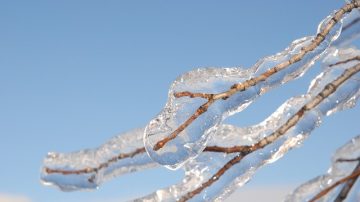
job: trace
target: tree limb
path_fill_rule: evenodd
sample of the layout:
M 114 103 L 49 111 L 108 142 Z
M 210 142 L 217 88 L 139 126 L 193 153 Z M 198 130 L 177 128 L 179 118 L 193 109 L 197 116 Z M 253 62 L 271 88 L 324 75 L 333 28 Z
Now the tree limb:
M 180 202 L 186 201 L 198 194 L 203 190 L 211 185 L 222 177 L 222 175 L 234 165 L 238 163 L 246 156 L 251 153 L 255 151 L 263 148 L 272 143 L 287 132 L 291 128 L 299 122 L 305 113 L 313 109 L 325 99 L 335 92 L 338 87 L 344 82 L 360 71 L 360 64 L 358 64 L 344 71 L 340 76 L 330 83 L 325 86 L 322 91 L 318 93 L 315 97 L 306 104 L 296 113 L 292 117 L 287 120 L 288 121 L 271 134 L 250 147 L 236 146 L 230 149 L 233 152 L 239 152 L 239 154 L 229 161 L 210 178 L 206 182 L 202 183 L 199 187 L 189 192 L 180 198 Z M 217 150 L 222 147 L 211 147 L 215 151 Z
M 174 96 L 177 98 L 187 96 L 191 98 L 202 98 L 207 99 L 207 102 L 199 107 L 190 117 L 168 136 L 159 141 L 154 145 L 153 150 L 157 151 L 162 148 L 165 144 L 175 138 L 187 127 L 195 120 L 201 115 L 206 112 L 209 107 L 216 101 L 220 99 L 225 100 L 233 95 L 238 92 L 244 91 L 253 86 L 259 83 L 264 81 L 277 72 L 285 69 L 291 65 L 299 61 L 309 52 L 313 50 L 318 47 L 338 21 L 341 20 L 345 13 L 347 13 L 360 6 L 360 1 L 353 1 L 339 9 L 320 32 L 316 36 L 309 45 L 303 47 L 299 53 L 293 56 L 288 60 L 276 65 L 260 75 L 260 76 L 249 79 L 241 83 L 238 83 L 231 86 L 230 89 L 224 92 L 216 94 L 194 93 L 188 91 L 180 92 L 175 93 Z

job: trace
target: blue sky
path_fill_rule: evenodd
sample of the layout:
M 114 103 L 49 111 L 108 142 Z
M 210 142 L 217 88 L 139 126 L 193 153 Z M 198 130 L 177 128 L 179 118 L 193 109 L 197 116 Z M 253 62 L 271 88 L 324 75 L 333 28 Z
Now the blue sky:
M 174 183 L 181 178 L 181 171 L 174 172 L 163 169 L 146 171 L 118 178 L 105 184 L 98 191 L 66 193 L 39 184 L 39 176 L 41 161 L 48 151 L 68 152 L 98 146 L 117 134 L 144 125 L 159 112 L 165 103 L 169 85 L 179 75 L 197 67 L 227 67 L 238 66 L 249 67 L 260 58 L 283 50 L 291 41 L 304 36 L 315 34 L 319 22 L 334 10 L 342 6 L 343 2 L 334 0 L 328 1 L 229 1 L 183 1 L 179 2 L 161 1 L 22 1 L 0 1 L 0 160 L 0 193 L 25 196 L 32 201 L 100 201 L 114 199 L 124 200 L 130 197 L 144 195 L 158 188 Z M 321 173 L 325 172 L 329 165 L 329 159 L 334 150 L 360 131 L 357 122 L 360 110 L 358 105 L 353 110 L 339 113 L 324 119 L 322 124 L 305 143 L 303 147 L 292 151 L 281 160 L 259 171 L 249 186 L 294 186 Z M 260 122 L 290 96 L 305 93 L 311 79 L 320 69 L 318 65 L 301 79 L 266 94 L 247 110 L 227 122 L 242 126 Z

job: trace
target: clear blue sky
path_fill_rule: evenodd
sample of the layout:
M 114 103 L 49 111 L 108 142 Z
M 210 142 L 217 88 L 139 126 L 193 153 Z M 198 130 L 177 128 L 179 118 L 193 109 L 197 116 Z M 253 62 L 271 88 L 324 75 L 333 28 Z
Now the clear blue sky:
M 39 182 L 39 173 L 42 160 L 48 151 L 68 152 L 85 148 L 96 147 L 118 133 L 143 126 L 160 111 L 166 100 L 168 87 L 177 76 L 196 67 L 212 67 L 250 66 L 260 58 L 283 50 L 292 40 L 315 33 L 319 22 L 334 10 L 342 6 L 344 2 L 335 0 L 325 1 L 279 1 L 183 1 L 179 2 L 161 1 L 69 1 L 13 1 L 0 1 L 0 172 L 0 193 L 26 196 L 33 201 L 100 201 L 140 196 L 179 180 L 182 172 L 173 173 L 164 169 L 147 171 L 118 178 L 105 184 L 96 192 L 84 192 L 64 193 L 52 188 L 41 186 Z M 326 171 L 329 165 L 329 159 L 334 150 L 360 131 L 359 121 L 360 106 L 353 110 L 339 113 L 325 119 L 323 123 L 305 143 L 304 147 L 292 151 L 282 160 L 261 170 L 249 186 L 284 185 L 295 185 Z M 228 122 L 241 126 L 261 121 L 289 97 L 306 91 L 311 78 L 318 73 L 319 66 L 315 66 L 304 78 L 267 94 L 247 110 Z

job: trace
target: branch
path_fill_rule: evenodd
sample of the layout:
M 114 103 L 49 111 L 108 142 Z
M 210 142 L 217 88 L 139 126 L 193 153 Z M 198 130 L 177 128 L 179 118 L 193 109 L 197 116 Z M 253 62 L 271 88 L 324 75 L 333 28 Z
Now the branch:
M 306 112 L 311 110 L 314 108 L 326 98 L 336 91 L 337 87 L 341 85 L 345 81 L 358 72 L 360 67 L 360 64 L 357 65 L 344 71 L 342 75 L 332 82 L 326 85 L 324 89 L 311 101 L 305 105 L 283 125 L 276 131 L 250 147 L 248 146 L 218 147 L 220 146 L 209 146 L 204 150 L 207 151 L 231 153 L 249 151 L 251 152 L 260 149 L 273 142 L 279 137 L 286 133 L 290 128 L 297 124 L 297 123 L 303 116 Z M 347 63 L 356 60 L 360 60 L 360 56 L 357 56 L 328 66 L 332 67 L 336 65 Z
M 318 93 L 315 97 L 302 107 L 297 113 L 287 120 L 288 121 L 270 135 L 264 138 L 255 144 L 251 146 L 235 146 L 226 150 L 233 152 L 239 152 L 239 154 L 229 161 L 220 169 L 208 180 L 195 189 L 182 196 L 179 201 L 183 202 L 188 200 L 199 193 L 206 188 L 210 186 L 220 178 L 222 177 L 222 175 L 234 165 L 238 163 L 246 156 L 251 153 L 255 151 L 263 148 L 268 145 L 272 143 L 287 132 L 291 128 L 299 122 L 305 113 L 313 109 L 325 99 L 335 92 L 338 87 L 344 82 L 360 71 L 360 64 L 358 64 L 346 70 L 336 79 L 330 83 L 325 86 L 322 91 Z M 209 147 L 214 151 L 223 150 L 227 148 L 213 146 L 214 147 Z
M 273 133 L 252 146 L 246 145 L 229 147 L 213 146 L 207 146 L 204 150 L 204 152 L 208 152 L 235 153 L 241 153 L 230 161 L 221 169 L 217 172 L 211 180 L 205 184 L 209 186 L 225 173 L 225 171 L 238 162 L 244 157 L 249 154 L 257 150 L 261 149 L 270 144 L 283 135 L 292 127 L 298 123 L 306 112 L 311 110 L 327 97 L 334 92 L 339 85 L 343 82 L 349 78 L 358 71 L 356 67 L 360 66 L 360 63 L 358 65 L 346 70 L 343 74 L 331 83 L 325 86 L 325 87 L 313 100 L 309 102 L 305 105 L 293 116 L 284 124 L 277 130 Z M 95 167 L 89 167 L 81 169 L 76 170 L 54 169 L 47 167 L 44 168 L 44 171 L 48 174 L 77 175 L 93 173 L 96 174 L 101 170 L 106 168 L 120 160 L 127 158 L 132 158 L 140 154 L 145 153 L 146 149 L 143 147 L 134 150 L 134 151 L 127 153 L 121 153 L 100 164 L 99 166 Z M 360 55 L 352 58 L 338 62 L 329 66 L 331 67 L 337 65 L 347 63 L 356 60 L 360 60 Z M 91 183 L 93 182 L 94 174 L 87 179 Z M 342 159 L 337 160 L 342 162 Z M 195 191 L 194 194 L 198 192 Z
M 76 170 L 56 169 L 45 167 L 42 169 L 48 174 L 52 174 L 73 175 L 77 175 L 93 173 L 97 173 L 101 170 L 106 168 L 120 160 L 128 158 L 132 158 L 138 155 L 146 152 L 145 147 L 135 149 L 133 152 L 125 153 L 121 153 L 100 164 L 99 166 L 95 167 L 88 167 L 81 169 Z M 228 153 L 232 153 L 235 152 L 230 149 L 232 148 L 226 148 L 214 146 L 210 146 L 205 148 L 204 152 L 215 152 Z M 90 183 L 92 178 L 91 177 L 87 179 Z M 248 146 L 244 146 L 244 151 L 247 147 Z
M 360 22 L 360 17 L 359 17 L 355 19 L 345 26 L 343 27 L 343 31 L 347 30 L 348 29 L 353 26 L 359 22 Z
M 288 60 L 276 65 L 260 75 L 260 76 L 249 79 L 241 83 L 238 83 L 231 86 L 230 89 L 224 92 L 216 94 L 194 93 L 188 91 L 175 93 L 174 96 L 177 98 L 187 96 L 191 98 L 202 98 L 207 99 L 207 102 L 199 107 L 190 117 L 168 136 L 159 141 L 154 145 L 153 150 L 157 151 L 163 147 L 166 143 L 174 139 L 186 128 L 195 120 L 201 115 L 206 112 L 211 105 L 216 101 L 221 99 L 225 100 L 233 95 L 238 92 L 244 91 L 251 87 L 256 85 L 259 83 L 264 81 L 277 72 L 285 69 L 291 65 L 299 61 L 309 52 L 313 50 L 318 47 L 320 43 L 324 40 L 336 23 L 341 20 L 345 13 L 347 13 L 360 6 L 360 1 L 354 1 L 346 5 L 338 10 L 325 26 L 317 35 L 312 41 L 309 45 L 302 47 L 300 52 L 292 57 Z
M 360 161 L 353 171 L 350 175 L 343 178 L 339 180 L 316 195 L 311 199 L 310 198 L 309 202 L 314 202 L 324 196 L 333 189 L 339 185 L 342 184 L 346 182 L 346 184 L 342 189 L 337 197 L 334 201 L 339 202 L 344 200 L 351 189 L 353 185 L 359 176 L 360 174 Z
M 336 66 L 340 64 L 344 64 L 349 62 L 357 60 L 360 61 L 360 55 L 358 56 L 356 56 L 352 58 L 350 58 L 346 60 L 340 61 L 336 63 L 329 65 L 331 67 Z
M 349 162 L 360 161 L 360 157 L 352 159 L 344 159 L 342 158 L 337 160 L 337 162 Z
M 128 158 L 132 158 L 137 155 L 145 152 L 145 148 L 144 147 L 136 149 L 132 152 L 127 153 L 123 153 L 116 156 L 103 163 L 102 163 L 97 167 L 88 167 L 83 169 L 75 170 L 69 170 L 57 169 L 53 169 L 46 167 L 44 169 L 46 173 L 51 174 L 57 173 L 60 174 L 65 175 L 78 174 L 76 175 L 91 173 L 96 173 L 102 169 L 109 167 L 111 164 L 116 162 L 122 159 Z
M 351 189 L 355 183 L 355 182 L 359 176 L 357 176 L 352 179 L 349 179 L 343 187 L 337 197 L 334 201 L 336 202 L 340 202 L 344 200 L 347 196 Z M 360 158 L 356 159 L 355 160 L 359 161 L 356 167 L 352 173 L 353 174 L 356 172 L 354 171 L 360 170 Z M 345 162 L 347 161 L 342 161 Z M 351 160 L 353 160 L 352 158 Z M 347 162 L 349 162 L 348 160 Z

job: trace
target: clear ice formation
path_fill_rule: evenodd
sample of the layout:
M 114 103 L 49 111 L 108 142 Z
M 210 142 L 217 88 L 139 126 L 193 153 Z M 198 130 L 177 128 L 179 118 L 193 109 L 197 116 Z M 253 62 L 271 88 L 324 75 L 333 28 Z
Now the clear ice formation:
M 360 8 L 349 13 L 343 20 L 343 27 L 341 33 L 341 34 L 336 41 L 333 42 L 332 46 L 341 47 L 345 47 L 349 45 L 356 39 L 360 37 Z
M 305 183 L 297 188 L 290 194 L 286 197 L 285 202 L 297 202 L 308 201 L 323 190 L 330 186 L 337 181 L 351 174 L 357 165 L 359 161 L 347 162 L 339 162 L 338 159 L 355 159 L 360 157 L 360 136 L 355 137 L 345 145 L 338 149 L 332 158 L 332 162 L 331 166 L 325 175 L 319 176 Z M 335 201 L 335 200 L 343 186 L 344 185 L 340 185 L 333 189 L 327 194 L 317 201 Z M 347 196 L 347 201 L 360 201 L 359 188 L 354 186 Z
M 41 177 L 43 184 L 56 186 L 64 191 L 70 191 L 97 188 L 100 184 L 117 176 L 128 173 L 158 166 L 147 154 L 144 150 L 128 158 L 117 159 L 122 154 L 127 154 L 143 148 L 143 138 L 144 128 L 140 128 L 115 137 L 105 144 L 94 150 L 85 150 L 67 154 L 51 153 L 44 159 Z M 337 111 L 346 109 L 354 106 L 360 94 L 360 75 L 356 75 L 340 86 L 336 92 L 308 114 L 281 138 L 271 145 L 249 155 L 232 168 L 213 185 L 195 197 L 194 200 L 213 199 L 222 199 L 238 187 L 246 183 L 257 169 L 263 165 L 277 160 L 291 148 L 301 144 L 303 140 L 321 121 L 321 116 L 331 114 Z M 251 145 L 270 134 L 286 121 L 303 105 L 312 98 L 328 83 L 340 75 L 343 71 L 356 63 L 355 61 L 333 67 L 326 66 L 321 74 L 312 81 L 307 94 L 289 99 L 282 105 L 269 117 L 257 125 L 241 128 L 230 125 L 220 125 L 212 138 L 208 141 L 208 145 L 212 145 L 228 147 L 238 145 Z M 174 201 L 189 191 L 197 187 L 209 178 L 228 161 L 238 154 L 229 154 L 209 152 L 202 152 L 198 157 L 187 162 L 183 167 L 185 171 L 185 177 L 181 183 L 158 191 L 140 200 L 157 200 Z M 324 58 L 326 64 L 331 64 L 360 54 L 360 51 L 351 48 L 342 50 L 332 48 Z M 98 168 L 96 172 L 79 172 L 90 168 Z M 49 172 L 49 169 L 69 172 L 67 174 L 56 172 Z
M 41 178 L 44 185 L 54 185 L 65 191 L 71 191 L 81 189 L 91 189 L 96 188 L 105 181 L 123 174 L 157 166 L 148 156 L 145 151 L 131 157 L 110 161 L 121 154 L 131 153 L 143 147 L 142 140 L 144 129 L 140 128 L 115 137 L 105 144 L 94 150 L 85 150 L 68 154 L 51 153 L 45 158 Z M 321 116 L 331 114 L 337 111 L 346 109 L 354 106 L 360 94 L 360 75 L 356 75 L 345 83 L 331 96 L 304 117 L 300 122 L 281 138 L 271 145 L 249 155 L 233 167 L 212 186 L 208 188 L 193 198 L 194 201 L 215 199 L 219 200 L 223 199 L 234 190 L 248 181 L 258 168 L 265 164 L 273 162 L 280 158 L 291 148 L 301 144 L 303 140 L 321 121 Z M 307 94 L 289 99 L 269 117 L 258 125 L 242 128 L 229 125 L 220 125 L 213 138 L 209 140 L 208 145 L 214 145 L 228 147 L 238 145 L 251 145 L 268 135 L 279 127 L 303 105 L 313 97 L 329 82 L 341 74 L 343 70 L 355 64 L 356 61 L 333 67 L 325 67 L 324 72 L 312 81 Z M 150 200 L 173 201 L 195 188 L 208 179 L 228 161 L 238 154 L 230 154 L 207 152 L 203 152 L 199 157 L 184 164 L 185 176 L 181 183 L 158 191 L 153 194 L 141 199 L 145 201 Z M 340 50 L 332 49 L 325 58 L 325 63 L 332 63 L 349 58 L 360 53 L 360 51 L 353 49 Z M 90 168 L 100 168 L 107 161 L 108 165 L 94 172 L 79 173 L 75 172 Z M 72 172 L 72 174 L 65 174 L 47 171 L 48 169 Z
M 309 45 L 316 36 L 306 37 L 296 40 L 286 49 L 278 54 L 261 59 L 255 65 L 248 69 L 236 68 L 213 68 L 197 69 L 184 74 L 174 81 L 170 88 L 168 95 L 168 101 L 163 109 L 147 126 L 145 130 L 144 140 L 145 148 L 149 155 L 154 161 L 171 169 L 177 169 L 188 160 L 194 158 L 202 152 L 206 145 L 209 138 L 217 131 L 219 126 L 225 118 L 241 111 L 249 105 L 259 96 L 274 87 L 283 84 L 304 74 L 309 67 L 325 52 L 333 41 L 337 39 L 341 32 L 342 26 L 342 20 L 336 24 L 317 48 L 307 53 L 302 60 L 291 65 L 287 68 L 278 72 L 266 80 L 242 92 L 238 92 L 226 100 L 219 100 L 212 104 L 208 110 L 194 121 L 161 149 L 157 150 L 153 149 L 155 144 L 159 141 L 167 137 L 190 117 L 206 100 L 199 98 L 191 98 L 187 97 L 175 98 L 173 93 L 185 91 L 204 93 L 219 93 L 228 90 L 233 84 L 242 82 L 248 79 L 258 76 L 277 64 L 288 60 L 293 56 L 299 53 L 304 46 Z M 330 15 L 319 24 L 317 33 L 321 32 L 326 24 L 333 16 Z
M 209 178 L 228 161 L 238 154 L 230 154 L 210 152 L 201 152 L 206 145 L 226 146 L 245 145 L 251 145 L 270 134 L 281 125 L 303 105 L 313 97 L 329 82 L 341 74 L 343 70 L 357 63 L 356 61 L 332 67 L 325 65 L 322 73 L 312 81 L 307 94 L 289 99 L 264 121 L 256 125 L 242 128 L 221 123 L 225 118 L 243 110 L 257 97 L 268 90 L 300 76 L 325 52 L 324 64 L 332 64 L 360 54 L 359 50 L 351 49 L 338 49 L 334 47 L 329 48 L 330 44 L 340 35 L 342 25 L 340 21 L 316 50 L 307 54 L 301 62 L 296 63 L 270 79 L 247 90 L 236 94 L 231 99 L 218 101 L 176 138 L 158 151 L 152 150 L 154 144 L 175 129 L 205 101 L 200 98 L 193 99 L 187 98 L 174 99 L 173 92 L 190 90 L 196 92 L 217 93 L 228 89 L 232 84 L 237 83 L 258 75 L 274 65 L 288 59 L 315 37 L 306 37 L 295 41 L 284 51 L 275 55 L 262 59 L 249 69 L 234 68 L 212 69 L 197 69 L 182 76 L 173 83 L 169 92 L 169 98 L 164 110 L 145 128 L 140 128 L 115 137 L 105 144 L 96 149 L 90 150 L 84 150 L 67 154 L 51 153 L 44 159 L 41 180 L 43 184 L 55 186 L 65 191 L 70 191 L 97 188 L 100 184 L 117 176 L 128 173 L 158 166 L 162 164 L 172 168 L 177 168 L 182 165 L 185 172 L 184 179 L 178 184 L 157 191 L 135 201 L 175 201 L 188 192 L 198 187 Z M 342 110 L 353 107 L 359 96 L 360 75 L 357 74 L 340 86 L 337 91 L 314 109 L 309 112 L 288 132 L 272 144 L 247 156 L 229 170 L 212 185 L 193 197 L 191 201 L 210 200 L 220 201 L 237 188 L 245 184 L 261 166 L 275 161 L 280 158 L 290 149 L 300 145 L 312 130 L 321 123 L 321 117 Z M 332 46 L 344 47 L 355 37 L 359 36 L 359 24 L 344 31 L 340 38 Z M 344 28 L 359 16 L 359 11 L 355 10 L 350 13 L 344 21 Z M 328 16 L 319 26 L 318 31 L 322 29 L 323 24 L 332 17 Z M 144 149 L 144 142 L 148 153 Z M 136 154 L 130 155 L 137 150 Z
M 286 133 L 276 141 L 262 149 L 254 152 L 248 155 L 237 164 L 233 166 L 221 177 L 212 185 L 190 199 L 190 201 L 222 201 L 237 188 L 242 186 L 251 179 L 256 170 L 266 164 L 274 162 L 283 156 L 288 150 L 301 145 L 304 139 L 307 138 L 314 128 L 321 124 L 321 116 L 330 115 L 335 112 L 350 108 L 354 106 L 360 94 L 360 72 L 341 85 L 332 95 L 327 98 L 314 109 L 306 113 L 300 121 Z M 303 95 L 291 98 L 279 107 L 272 115 L 262 122 L 256 125 L 243 128 L 227 125 L 220 125 L 215 135 L 209 141 L 207 145 L 214 145 L 228 147 L 239 145 L 251 145 L 270 134 L 283 124 L 305 104 L 319 93 L 324 87 L 327 84 L 342 74 L 344 70 L 360 62 L 355 61 L 333 67 L 325 66 L 324 71 L 311 82 L 308 92 Z M 238 154 L 231 154 L 207 152 L 202 152 L 198 157 L 187 162 L 183 167 L 185 171 L 185 176 L 181 183 L 157 191 L 149 195 L 136 200 L 138 201 L 176 201 L 182 196 L 198 187 L 207 180 L 231 159 Z M 360 54 L 360 51 L 353 49 L 339 50 L 333 48 L 325 59 L 324 64 L 330 64 L 347 59 Z
M 47 155 L 43 162 L 43 168 L 41 174 L 41 180 L 44 185 L 53 185 L 64 191 L 72 191 L 82 189 L 92 189 L 96 188 L 103 182 L 120 175 L 141 170 L 147 168 L 155 167 L 157 164 L 149 158 L 145 151 L 133 156 L 132 158 L 127 158 L 117 159 L 111 162 L 109 161 L 119 156 L 119 154 L 124 154 L 133 152 L 140 148 L 143 148 L 143 139 L 144 128 L 139 128 L 119 135 L 113 138 L 105 144 L 96 149 L 91 150 L 89 149 L 67 154 L 56 153 L 52 152 Z M 74 172 L 90 168 L 100 168 L 100 166 L 106 162 L 110 162 L 107 166 L 95 172 L 86 172 L 76 173 Z M 54 170 L 58 170 L 70 172 L 75 171 L 72 173 L 64 174 L 57 172 L 48 172 L 49 169 Z

